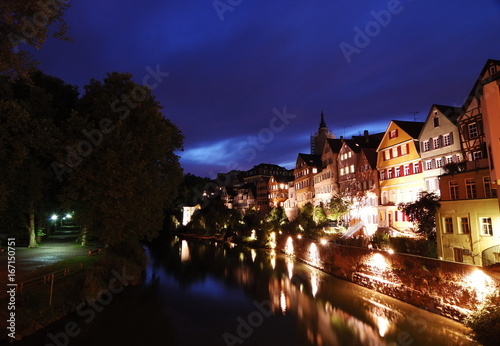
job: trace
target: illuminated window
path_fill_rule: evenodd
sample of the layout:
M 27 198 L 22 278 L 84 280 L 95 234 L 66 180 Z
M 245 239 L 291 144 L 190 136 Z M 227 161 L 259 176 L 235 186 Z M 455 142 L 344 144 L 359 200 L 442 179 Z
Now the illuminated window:
M 469 218 L 467 217 L 461 217 L 460 219 L 461 223 L 460 234 L 469 234 L 470 232 L 470 227 Z
M 436 149 L 440 147 L 440 142 L 439 137 L 435 137 L 437 138 L 433 138 L 433 148 Z
M 392 179 L 393 175 L 392 173 L 393 173 L 392 169 L 388 169 L 387 172 L 387 177 L 388 179 Z
M 448 146 L 452 144 L 451 141 L 451 135 L 449 134 L 445 134 L 443 137 L 443 146 Z
M 406 176 L 410 174 L 410 169 L 409 165 L 405 165 L 404 168 L 404 175 Z
M 475 180 L 471 178 L 467 178 L 469 179 L 465 179 L 466 191 L 467 198 L 470 199 L 477 198 L 477 194 Z
M 400 167 L 396 167 L 395 170 L 395 177 L 400 177 Z
M 453 181 L 449 181 L 450 197 L 451 201 L 452 200 L 460 199 L 459 198 L 458 182 L 455 180 L 453 180 Z
M 350 173 L 354 173 L 355 171 L 355 166 L 354 165 L 350 165 Z
M 384 160 L 386 161 L 390 159 L 390 154 L 388 150 L 384 150 L 386 151 L 383 151 Z
M 444 219 L 444 232 L 447 233 L 453 233 L 453 219 L 451 217 L 447 217 L 445 218 Z
M 398 151 L 397 147 L 393 147 L 395 148 L 392 148 L 392 157 L 398 157 Z
M 481 234 L 484 235 L 489 236 L 493 236 L 492 220 L 488 217 L 482 217 L 481 219 L 480 217 L 481 227 Z
M 413 172 L 416 173 L 420 173 L 420 167 L 418 162 L 414 163 L 413 164 Z
M 485 197 L 488 198 L 497 197 L 497 193 L 496 189 L 492 188 L 491 182 L 491 178 L 489 176 L 485 176 L 484 178 L 483 176 L 483 182 L 485 193 Z
M 380 174 L 380 178 L 381 180 L 385 180 L 385 171 L 381 171 Z
M 401 155 L 406 155 L 408 154 L 407 145 L 407 144 L 403 145 L 401 147 Z

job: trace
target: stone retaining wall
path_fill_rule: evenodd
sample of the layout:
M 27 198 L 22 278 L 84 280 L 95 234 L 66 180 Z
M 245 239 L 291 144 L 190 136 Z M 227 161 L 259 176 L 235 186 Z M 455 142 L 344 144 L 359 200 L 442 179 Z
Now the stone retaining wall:
M 323 244 L 308 239 L 278 235 L 276 249 L 335 276 L 371 289 L 449 318 L 461 321 L 469 311 L 474 310 L 491 294 L 500 294 L 500 278 L 494 273 L 488 272 L 484 268 L 465 264 L 443 261 L 405 254 L 391 254 L 387 252 L 332 244 Z

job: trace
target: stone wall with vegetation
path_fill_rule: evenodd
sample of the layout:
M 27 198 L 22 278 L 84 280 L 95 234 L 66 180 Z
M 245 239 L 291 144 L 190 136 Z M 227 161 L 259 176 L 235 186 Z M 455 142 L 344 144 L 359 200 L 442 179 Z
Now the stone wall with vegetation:
M 490 296 L 500 294 L 500 279 L 492 273 L 481 267 L 403 254 L 345 246 L 328 243 L 324 244 L 304 238 L 300 239 L 286 235 L 278 236 L 276 249 L 285 253 L 335 276 L 352 282 L 452 319 L 463 321 L 468 313 L 477 309 Z

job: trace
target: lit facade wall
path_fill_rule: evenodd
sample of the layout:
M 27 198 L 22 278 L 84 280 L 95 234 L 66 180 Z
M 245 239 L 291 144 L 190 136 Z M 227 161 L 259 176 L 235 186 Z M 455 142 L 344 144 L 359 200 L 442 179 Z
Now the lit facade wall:
M 411 202 L 417 200 L 425 189 L 420 154 L 418 148 L 418 133 L 414 138 L 393 121 L 391 121 L 381 142 L 377 150 L 378 154 L 377 161 L 377 169 L 379 172 L 380 182 L 381 204 L 378 208 L 379 210 L 379 226 L 384 227 L 392 227 L 404 229 L 410 229 L 413 225 L 403 213 L 397 210 L 398 203 Z M 424 123 L 415 123 L 411 126 L 414 128 Z

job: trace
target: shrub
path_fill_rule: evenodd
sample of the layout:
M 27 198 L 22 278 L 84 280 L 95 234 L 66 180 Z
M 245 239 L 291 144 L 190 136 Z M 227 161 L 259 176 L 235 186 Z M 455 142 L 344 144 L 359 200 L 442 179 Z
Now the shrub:
M 470 314 L 464 322 L 466 326 L 472 329 L 472 336 L 476 341 L 485 346 L 494 345 L 498 345 L 498 341 L 500 333 L 500 297 L 495 297 L 493 298 L 489 298 L 483 306 Z

